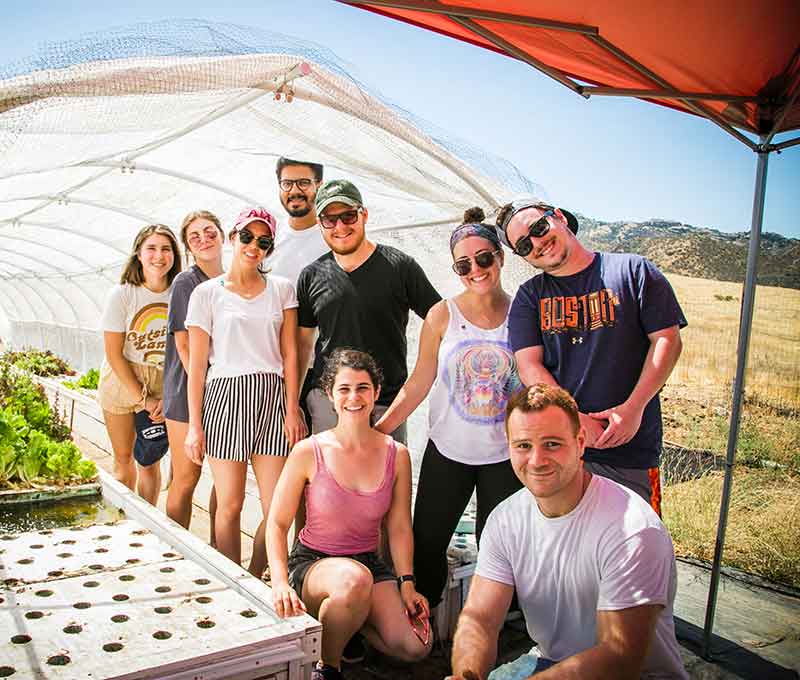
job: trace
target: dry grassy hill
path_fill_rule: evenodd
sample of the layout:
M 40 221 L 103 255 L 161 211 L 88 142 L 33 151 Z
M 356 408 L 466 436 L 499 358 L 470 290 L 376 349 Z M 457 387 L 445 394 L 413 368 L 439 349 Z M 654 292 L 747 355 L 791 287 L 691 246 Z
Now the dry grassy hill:
M 729 234 L 710 229 L 661 220 L 650 220 L 642 223 L 630 222 L 607 223 L 580 216 L 579 236 L 582 242 L 593 249 L 615 252 L 634 252 L 644 255 L 653 261 L 663 270 L 689 276 L 715 280 L 740 282 L 744 280 L 749 235 L 745 233 Z M 764 233 L 761 239 L 758 284 L 800 289 L 800 240 L 787 238 L 773 233 Z

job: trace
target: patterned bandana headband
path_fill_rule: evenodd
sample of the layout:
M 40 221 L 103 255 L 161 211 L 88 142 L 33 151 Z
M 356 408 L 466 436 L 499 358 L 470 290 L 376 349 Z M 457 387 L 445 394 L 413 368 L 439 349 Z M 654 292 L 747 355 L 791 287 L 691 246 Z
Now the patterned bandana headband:
M 451 233 L 450 242 L 450 249 L 452 253 L 456 244 L 465 238 L 475 236 L 486 239 L 492 243 L 496 249 L 500 249 L 501 245 L 496 230 L 490 226 L 480 223 L 467 223 L 459 226 Z

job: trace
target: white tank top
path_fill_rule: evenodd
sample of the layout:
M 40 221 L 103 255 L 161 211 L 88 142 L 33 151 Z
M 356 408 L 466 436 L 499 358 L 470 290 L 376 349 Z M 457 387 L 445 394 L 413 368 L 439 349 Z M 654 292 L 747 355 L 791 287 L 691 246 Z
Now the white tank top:
M 448 298 L 449 324 L 439 346 L 437 376 L 429 397 L 429 436 L 443 456 L 458 462 L 473 465 L 490 464 L 505 461 L 509 456 L 504 424 L 505 409 L 509 397 L 521 386 L 517 373 L 516 364 L 508 339 L 508 318 L 497 328 L 486 330 L 471 324 L 461 313 L 453 300 Z

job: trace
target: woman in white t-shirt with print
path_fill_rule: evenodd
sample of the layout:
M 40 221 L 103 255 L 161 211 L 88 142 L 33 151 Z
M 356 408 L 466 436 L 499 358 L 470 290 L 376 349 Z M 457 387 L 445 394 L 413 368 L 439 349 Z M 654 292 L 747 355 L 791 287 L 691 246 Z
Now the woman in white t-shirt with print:
M 142 466 L 134 462 L 133 453 L 136 436 L 134 414 L 144 409 L 154 423 L 163 423 L 162 402 L 162 386 L 167 324 L 167 314 L 170 285 L 181 269 L 177 240 L 172 231 L 164 225 L 154 224 L 142 228 L 134 240 L 132 252 L 122 272 L 119 285 L 114 286 L 107 299 L 101 323 L 104 336 L 105 357 L 101 369 L 98 394 L 114 456 L 114 477 L 154 505 L 160 489 L 160 468 L 157 461 Z
M 259 265 L 274 247 L 275 219 L 265 208 L 254 208 L 240 213 L 230 234 L 233 256 L 229 272 L 197 286 L 191 295 L 185 325 L 189 332 L 190 360 L 188 384 L 189 428 L 186 440 L 186 453 L 198 464 L 208 455 L 217 495 L 217 511 L 215 521 L 217 549 L 239 565 L 241 559 L 240 518 L 244 500 L 247 464 L 250 460 L 257 479 L 263 515 L 267 517 L 274 489 L 291 447 L 307 434 L 299 402 L 299 382 L 297 360 L 297 300 L 293 284 L 284 278 L 263 273 Z

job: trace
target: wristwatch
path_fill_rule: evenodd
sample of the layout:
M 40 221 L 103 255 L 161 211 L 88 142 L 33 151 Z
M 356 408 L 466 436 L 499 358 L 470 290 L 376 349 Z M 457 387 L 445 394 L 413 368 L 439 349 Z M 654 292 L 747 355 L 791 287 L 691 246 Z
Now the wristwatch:
M 397 577 L 398 586 L 402 586 L 403 582 L 410 581 L 416 586 L 416 577 L 412 574 L 406 574 Z

